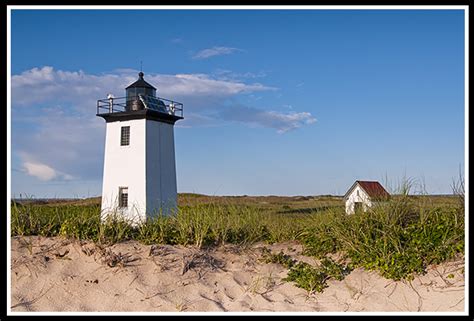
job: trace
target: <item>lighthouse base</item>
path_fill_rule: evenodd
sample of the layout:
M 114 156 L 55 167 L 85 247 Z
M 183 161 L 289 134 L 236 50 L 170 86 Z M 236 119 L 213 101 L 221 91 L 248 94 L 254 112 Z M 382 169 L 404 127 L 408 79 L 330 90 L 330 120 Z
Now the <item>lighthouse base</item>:
M 173 215 L 177 209 L 177 192 L 173 124 L 144 118 L 124 120 L 120 118 L 116 121 L 107 121 L 106 134 L 102 196 L 101 219 L 106 220 L 111 218 L 125 220 L 133 224 L 143 223 L 149 218 L 164 215 Z M 123 127 L 128 127 L 128 144 L 123 145 Z

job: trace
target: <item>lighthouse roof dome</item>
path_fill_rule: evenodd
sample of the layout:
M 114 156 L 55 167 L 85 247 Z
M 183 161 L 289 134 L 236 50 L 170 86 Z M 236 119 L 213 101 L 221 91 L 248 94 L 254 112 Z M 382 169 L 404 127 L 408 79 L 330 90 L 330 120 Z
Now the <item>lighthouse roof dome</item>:
M 145 73 L 141 72 L 139 74 L 139 79 L 127 87 L 126 88 L 126 89 L 135 88 L 149 88 L 157 90 L 156 89 L 156 88 L 144 80 L 144 74 Z

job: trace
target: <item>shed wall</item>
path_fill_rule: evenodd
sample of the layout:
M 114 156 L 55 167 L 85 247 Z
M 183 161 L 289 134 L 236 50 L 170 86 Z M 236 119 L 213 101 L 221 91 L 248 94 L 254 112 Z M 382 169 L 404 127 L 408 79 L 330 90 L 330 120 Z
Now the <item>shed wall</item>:
M 345 206 L 346 210 L 346 214 L 354 214 L 355 204 L 357 202 L 362 202 L 363 204 L 363 210 L 365 211 L 367 208 L 372 206 L 373 204 L 368 195 L 359 185 L 356 185 L 356 186 L 346 199 Z

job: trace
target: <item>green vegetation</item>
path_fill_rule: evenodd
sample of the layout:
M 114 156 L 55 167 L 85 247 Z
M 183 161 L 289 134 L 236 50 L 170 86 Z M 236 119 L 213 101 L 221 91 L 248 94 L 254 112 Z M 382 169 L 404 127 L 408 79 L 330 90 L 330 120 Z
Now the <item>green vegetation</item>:
M 333 262 L 323 259 L 330 253 L 342 252 L 351 268 L 360 267 L 377 271 L 386 277 L 396 280 L 410 278 L 416 273 L 423 273 L 429 264 L 442 262 L 464 252 L 464 206 L 459 197 L 451 196 L 401 195 L 364 213 L 345 216 L 342 198 L 329 196 L 319 197 L 251 197 L 247 196 L 225 197 L 214 197 L 195 194 L 181 194 L 179 198 L 179 209 L 175 216 L 158 216 L 137 227 L 132 227 L 124 220 L 111 218 L 104 222 L 100 221 L 100 200 L 81 202 L 69 202 L 37 205 L 32 202 L 23 204 L 13 203 L 11 209 L 11 235 L 63 236 L 109 244 L 132 239 L 148 244 L 176 244 L 202 246 L 220 245 L 225 243 L 250 244 L 260 241 L 271 243 L 292 240 L 297 240 L 304 245 L 304 254 L 322 259 L 321 267 L 313 267 L 301 262 L 294 262 L 283 253 L 267 257 L 268 262 L 281 263 L 289 269 L 288 280 L 312 291 L 319 291 L 329 276 L 338 279 L 346 274 L 348 267 L 342 267 Z
M 307 229 L 301 234 L 300 238 L 305 248 L 304 253 L 323 259 L 327 254 L 339 251 L 344 253 L 354 267 L 363 267 L 369 270 L 378 270 L 384 277 L 396 280 L 414 277 L 414 273 L 424 273 L 428 264 L 437 264 L 452 258 L 458 253 L 464 253 L 464 208 L 449 204 L 431 206 L 421 203 L 415 198 L 408 196 L 400 196 L 367 212 L 349 216 L 336 214 Z
M 267 248 L 263 248 L 262 259 L 263 263 L 276 263 L 280 264 L 289 269 L 293 267 L 296 263 L 296 260 L 292 259 L 290 255 L 284 254 L 283 250 L 282 252 L 281 250 L 278 254 L 271 253 L 271 251 Z
M 299 262 L 282 251 L 276 254 L 271 252 L 268 248 L 263 248 L 262 261 L 266 263 L 275 263 L 280 264 L 289 270 L 287 277 L 282 280 L 285 281 L 294 282 L 296 286 L 305 289 L 310 292 L 322 292 L 325 287 L 327 287 L 327 282 L 331 277 L 337 280 L 341 280 L 352 270 L 349 266 L 338 263 L 329 258 L 324 258 L 318 267 L 314 267 L 306 262 Z
M 351 269 L 349 266 L 338 263 L 329 258 L 325 258 L 321 261 L 319 266 L 315 267 L 305 262 L 300 262 L 290 267 L 287 277 L 282 280 L 286 281 L 295 282 L 296 286 L 307 290 L 310 292 L 322 292 L 327 286 L 327 281 L 332 278 L 338 280 L 343 280 L 346 275 L 350 273 Z
M 255 205 L 221 204 L 200 204 L 181 206 L 176 214 L 168 217 L 158 215 L 139 226 L 133 227 L 124 220 L 119 218 L 110 218 L 101 224 L 100 217 L 100 205 L 57 205 L 13 204 L 11 210 L 11 219 L 12 235 L 62 236 L 90 240 L 101 243 L 114 243 L 131 239 L 135 239 L 146 244 L 158 243 L 203 246 L 229 243 L 238 244 L 251 244 L 259 241 L 276 242 L 287 240 L 295 240 L 298 234 L 313 219 L 310 214 L 290 215 L 272 213 Z
M 310 292 L 322 292 L 327 286 L 327 281 L 329 277 L 322 269 L 316 268 L 309 264 L 304 262 L 299 262 L 294 266 L 290 268 L 287 277 L 283 279 L 285 281 L 294 282 L 296 286 L 304 289 Z

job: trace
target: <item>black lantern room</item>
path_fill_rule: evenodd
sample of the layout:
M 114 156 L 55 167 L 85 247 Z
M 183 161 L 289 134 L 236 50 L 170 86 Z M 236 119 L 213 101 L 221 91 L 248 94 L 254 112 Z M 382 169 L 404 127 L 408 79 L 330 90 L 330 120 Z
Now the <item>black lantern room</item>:
M 127 100 L 126 106 L 128 111 L 133 110 L 139 110 L 144 109 L 143 100 L 149 97 L 156 97 L 156 88 L 144 80 L 144 73 L 140 71 L 139 75 L 139 79 L 127 87 L 126 88 L 126 102 Z
M 156 88 L 144 80 L 144 73 L 140 71 L 138 80 L 126 87 L 126 96 L 116 98 L 111 94 L 107 95 L 107 99 L 101 99 L 97 101 L 97 116 L 103 117 L 107 122 L 131 119 L 139 119 L 144 118 L 173 124 L 178 120 L 183 119 L 183 104 L 175 101 L 156 96 Z

